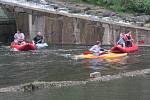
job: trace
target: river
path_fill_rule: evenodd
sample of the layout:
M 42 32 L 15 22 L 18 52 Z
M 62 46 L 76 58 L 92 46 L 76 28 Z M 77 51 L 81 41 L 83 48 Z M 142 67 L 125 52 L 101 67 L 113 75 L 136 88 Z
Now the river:
M 110 75 L 116 75 L 120 73 L 132 72 L 138 70 L 149 69 L 150 65 L 150 47 L 140 47 L 139 51 L 130 54 L 126 57 L 118 59 L 113 60 L 93 59 L 73 59 L 72 57 L 81 53 L 91 47 L 88 46 L 70 45 L 52 45 L 47 48 L 33 51 L 19 52 L 12 51 L 6 46 L 1 46 L 0 49 L 0 88 L 6 88 L 10 86 L 17 86 L 22 84 L 36 82 L 36 81 L 49 82 L 75 81 L 86 81 L 90 79 L 90 73 L 96 72 L 100 72 L 102 76 Z M 150 74 L 144 74 L 133 77 L 124 77 L 108 81 L 93 81 L 84 84 L 65 86 L 58 88 L 45 88 L 30 92 L 6 92 L 0 93 L 0 100 L 59 100 L 150 100 Z M 104 48 L 109 49 L 109 46 L 104 46 Z

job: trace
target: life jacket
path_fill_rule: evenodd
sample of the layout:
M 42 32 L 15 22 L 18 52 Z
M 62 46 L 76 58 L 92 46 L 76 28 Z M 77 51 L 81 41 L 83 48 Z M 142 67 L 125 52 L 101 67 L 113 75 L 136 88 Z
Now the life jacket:
M 126 34 L 125 36 L 124 34 L 123 38 L 126 42 L 127 41 L 129 40 Z
M 128 34 L 128 33 L 124 35 L 127 37 L 128 41 L 132 39 L 132 38 L 131 34 Z
M 128 41 L 128 37 L 125 35 L 124 34 L 121 38 L 125 41 Z

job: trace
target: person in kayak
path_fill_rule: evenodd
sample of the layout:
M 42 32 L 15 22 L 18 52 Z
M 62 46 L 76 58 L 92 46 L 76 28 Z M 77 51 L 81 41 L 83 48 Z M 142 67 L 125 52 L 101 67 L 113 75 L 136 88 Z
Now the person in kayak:
M 17 30 L 17 34 L 16 32 L 14 36 L 14 41 L 16 44 L 20 44 L 24 43 L 25 37 L 25 35 L 24 34 L 19 31 L 21 30 Z
M 126 45 L 126 38 L 124 34 L 125 33 L 120 33 L 120 36 L 118 42 L 117 40 L 117 45 L 121 45 L 123 47 L 127 46 Z
M 126 34 L 125 35 L 127 39 L 126 42 L 126 47 L 132 47 L 132 45 L 133 39 L 131 34 L 133 33 L 130 31 Z
M 89 51 L 93 53 L 94 55 L 98 55 L 102 54 L 105 50 L 101 47 L 101 42 L 99 41 L 97 41 L 95 45 L 90 48 Z
M 41 32 L 37 32 L 35 38 L 34 36 L 33 41 L 35 44 L 39 44 L 44 42 L 44 37 L 42 33 Z

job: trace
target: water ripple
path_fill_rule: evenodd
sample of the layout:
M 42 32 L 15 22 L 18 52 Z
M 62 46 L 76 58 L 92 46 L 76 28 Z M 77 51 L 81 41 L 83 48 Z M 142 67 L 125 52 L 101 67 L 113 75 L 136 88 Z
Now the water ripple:
M 55 81 L 51 82 L 33 82 L 19 85 L 15 86 L 11 86 L 4 88 L 0 88 L 0 92 L 20 92 L 33 91 L 38 89 L 49 88 L 57 88 L 69 86 L 79 85 L 83 85 L 93 82 L 97 81 L 100 82 L 109 81 L 123 78 L 128 77 L 133 77 L 143 75 L 148 74 L 150 73 L 150 69 L 141 69 L 143 70 L 138 70 L 134 71 L 126 72 L 113 75 L 109 75 L 101 76 L 94 78 L 88 79 L 84 81 L 63 81 L 53 82 Z

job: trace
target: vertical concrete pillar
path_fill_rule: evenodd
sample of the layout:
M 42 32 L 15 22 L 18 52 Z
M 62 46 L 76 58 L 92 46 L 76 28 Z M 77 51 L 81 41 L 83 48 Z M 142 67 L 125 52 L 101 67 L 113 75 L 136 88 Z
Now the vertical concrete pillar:
M 32 40 L 33 36 L 32 27 L 32 15 L 31 14 L 27 15 L 29 16 L 29 35 L 30 35 L 29 39 Z
M 78 23 L 79 25 L 78 20 L 77 18 L 74 18 L 74 24 L 73 22 L 74 30 L 73 34 L 74 38 L 74 43 L 76 44 L 80 44 L 80 29 L 78 27 Z
M 38 15 L 34 15 L 33 18 L 34 21 L 32 21 L 32 28 L 31 32 L 32 32 L 30 37 L 32 37 L 32 39 L 35 35 L 35 33 L 40 32 L 44 34 L 45 34 L 45 16 Z
M 136 41 L 137 46 L 139 44 L 138 40 L 139 42 L 138 30 L 137 28 L 135 32 L 136 36 L 136 38 L 135 36 Z
M 111 41 L 110 43 L 111 38 L 111 34 L 109 24 L 104 24 L 101 26 L 103 26 L 105 30 L 104 31 L 103 39 L 102 44 L 105 45 L 111 45 Z
M 118 37 L 121 30 L 119 30 L 120 28 L 119 26 L 116 26 L 116 25 L 111 26 L 114 28 L 112 29 L 112 37 L 111 38 L 113 38 L 111 39 L 112 40 L 112 45 L 116 44 L 116 41 L 117 41 Z M 113 39 L 113 40 L 112 39 Z

